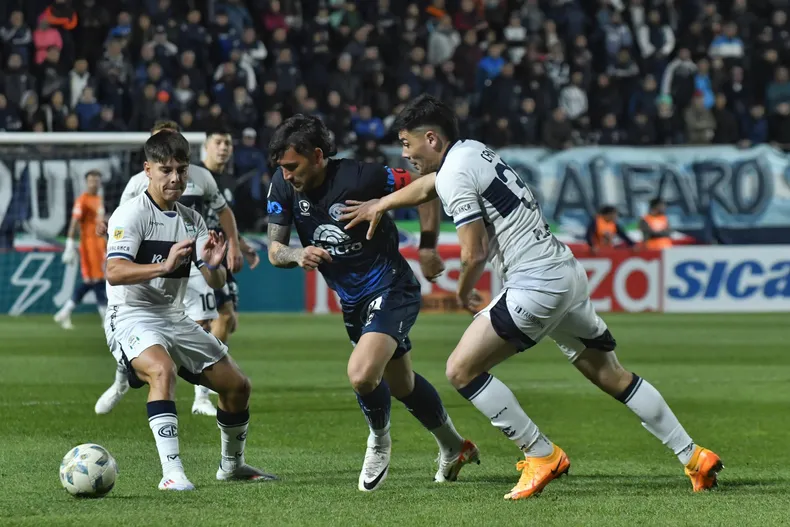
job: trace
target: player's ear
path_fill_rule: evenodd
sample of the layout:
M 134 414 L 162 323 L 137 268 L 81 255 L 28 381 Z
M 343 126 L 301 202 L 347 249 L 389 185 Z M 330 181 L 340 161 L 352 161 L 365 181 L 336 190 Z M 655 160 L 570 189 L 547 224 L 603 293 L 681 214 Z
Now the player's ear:
M 324 156 L 323 152 L 321 148 L 315 148 L 314 151 L 315 160 L 316 164 L 320 164 L 323 162 Z
M 152 168 L 151 164 L 147 161 L 145 161 L 144 164 L 144 171 L 146 175 L 150 180 L 151 177 L 151 170 Z

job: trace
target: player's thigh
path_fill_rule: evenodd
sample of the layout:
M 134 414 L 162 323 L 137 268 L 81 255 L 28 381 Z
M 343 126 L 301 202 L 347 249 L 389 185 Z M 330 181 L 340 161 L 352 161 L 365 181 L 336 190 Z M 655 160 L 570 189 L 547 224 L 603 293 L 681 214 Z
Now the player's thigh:
M 200 384 L 209 388 L 220 394 L 239 393 L 248 397 L 251 390 L 249 380 L 229 354 L 220 359 L 220 360 L 204 369 L 200 376 Z
M 507 340 L 501 337 L 495 330 L 490 319 L 485 316 L 477 316 L 473 320 L 448 358 L 446 366 L 446 377 L 455 388 L 463 388 L 480 374 L 489 370 L 498 364 L 518 353 L 519 349 Z
M 358 308 L 356 324 L 361 324 L 361 335 L 371 332 L 388 335 L 398 343 L 392 359 L 398 359 L 408 353 L 412 347 L 409 334 L 418 317 L 422 303 L 422 298 L 420 286 L 415 277 L 411 276 L 403 279 L 381 294 L 369 299 Z
M 229 349 L 218 338 L 206 331 L 186 316 L 180 319 L 171 321 L 175 344 L 170 353 L 178 367 L 178 375 L 193 384 L 200 384 L 202 371 L 215 364 L 227 355 Z
M 347 369 L 348 378 L 355 390 L 365 393 L 374 389 L 382 379 L 387 365 L 392 358 L 397 348 L 397 341 L 390 336 L 382 333 L 369 332 L 362 335 L 356 344 L 349 358 Z
M 155 344 L 146 348 L 138 355 L 130 360 L 131 365 L 140 380 L 150 385 L 165 383 L 174 386 L 177 372 L 175 364 L 165 347 L 159 344 Z

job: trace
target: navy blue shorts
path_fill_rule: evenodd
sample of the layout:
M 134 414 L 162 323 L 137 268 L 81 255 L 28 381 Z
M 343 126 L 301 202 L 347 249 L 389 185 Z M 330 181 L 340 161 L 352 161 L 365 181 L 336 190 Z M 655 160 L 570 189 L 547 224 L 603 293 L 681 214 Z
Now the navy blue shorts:
M 400 358 L 411 350 L 411 343 L 408 335 L 418 316 L 422 303 L 421 288 L 416 278 L 412 276 L 403 279 L 382 293 L 370 297 L 363 301 L 353 305 L 343 305 L 343 318 L 349 338 L 355 346 L 363 334 L 370 332 L 387 334 L 397 340 L 397 347 L 393 359 Z
M 214 292 L 217 308 L 229 302 L 233 303 L 234 310 L 238 310 L 238 287 L 235 278 L 224 263 L 226 271 L 226 285 L 221 289 L 215 289 Z

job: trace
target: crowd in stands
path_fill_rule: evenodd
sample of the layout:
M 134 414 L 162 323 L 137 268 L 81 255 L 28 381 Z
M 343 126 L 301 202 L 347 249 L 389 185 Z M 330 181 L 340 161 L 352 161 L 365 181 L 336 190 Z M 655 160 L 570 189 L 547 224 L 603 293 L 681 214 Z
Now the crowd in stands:
M 0 131 L 145 131 L 159 118 L 174 118 L 187 131 L 200 131 L 224 122 L 244 144 L 264 151 L 273 129 L 293 112 L 322 115 L 341 147 L 356 147 L 365 158 L 379 159 L 378 145 L 395 140 L 389 126 L 406 100 L 427 91 L 456 105 L 463 135 L 494 145 L 537 145 L 560 150 L 578 145 L 769 144 L 790 148 L 790 27 L 787 0 L 207 0 L 4 0 L 0 6 L 0 54 L 4 65 L 0 74 Z

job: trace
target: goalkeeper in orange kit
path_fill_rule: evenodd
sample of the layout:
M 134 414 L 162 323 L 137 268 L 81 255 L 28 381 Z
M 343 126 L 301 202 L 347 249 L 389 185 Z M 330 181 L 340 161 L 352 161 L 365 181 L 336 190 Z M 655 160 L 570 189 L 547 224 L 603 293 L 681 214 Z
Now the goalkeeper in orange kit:
M 106 241 L 104 237 L 96 234 L 96 225 L 103 220 L 104 212 L 103 201 L 99 193 L 101 182 L 101 173 L 93 169 L 85 175 L 85 192 L 75 200 L 65 248 L 62 257 L 63 263 L 70 265 L 77 259 L 77 248 L 75 242 L 75 236 L 79 227 L 79 257 L 83 282 L 76 286 L 72 296 L 57 313 L 53 319 L 65 329 L 72 329 L 71 314 L 89 290 L 94 290 L 96 297 L 98 310 L 103 320 L 107 304 L 104 273 L 105 265 Z

